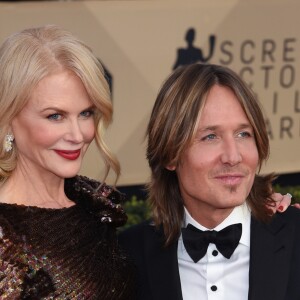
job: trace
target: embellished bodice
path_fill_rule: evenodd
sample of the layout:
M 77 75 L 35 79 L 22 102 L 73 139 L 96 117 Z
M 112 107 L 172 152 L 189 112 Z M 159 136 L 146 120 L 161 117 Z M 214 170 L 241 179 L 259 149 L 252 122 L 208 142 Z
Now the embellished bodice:
M 106 300 L 121 299 L 125 300 L 134 299 L 135 282 L 134 277 L 135 270 L 131 263 L 119 248 L 117 244 L 115 227 L 123 224 L 126 220 L 126 215 L 118 203 L 121 197 L 119 193 L 104 185 L 97 189 L 99 183 L 83 177 L 77 177 L 66 181 L 65 192 L 76 204 L 68 208 L 52 209 L 0 203 L 0 299 L 89 299 Z

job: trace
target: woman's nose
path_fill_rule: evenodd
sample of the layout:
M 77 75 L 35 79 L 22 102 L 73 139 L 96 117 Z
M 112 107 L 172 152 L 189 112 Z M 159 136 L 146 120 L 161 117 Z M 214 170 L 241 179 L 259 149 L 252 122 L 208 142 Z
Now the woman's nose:
M 78 120 L 74 121 L 70 121 L 68 131 L 66 135 L 66 140 L 73 143 L 81 143 L 83 140 L 83 134 Z

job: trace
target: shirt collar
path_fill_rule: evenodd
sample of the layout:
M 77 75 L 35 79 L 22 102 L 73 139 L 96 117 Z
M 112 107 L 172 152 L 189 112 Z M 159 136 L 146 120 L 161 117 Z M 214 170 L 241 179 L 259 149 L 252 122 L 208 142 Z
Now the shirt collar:
M 246 203 L 245 203 L 240 206 L 235 207 L 228 217 L 222 222 L 214 228 L 213 229 L 217 231 L 219 231 L 228 226 L 233 224 L 240 223 L 242 224 L 242 235 L 240 241 L 240 243 L 245 245 L 246 246 L 250 247 L 250 231 L 251 213 L 249 208 Z M 189 224 L 191 224 L 197 228 L 201 230 L 209 230 L 209 229 L 203 226 L 194 219 L 193 218 L 185 207 L 184 208 L 184 216 L 183 227 L 185 227 Z

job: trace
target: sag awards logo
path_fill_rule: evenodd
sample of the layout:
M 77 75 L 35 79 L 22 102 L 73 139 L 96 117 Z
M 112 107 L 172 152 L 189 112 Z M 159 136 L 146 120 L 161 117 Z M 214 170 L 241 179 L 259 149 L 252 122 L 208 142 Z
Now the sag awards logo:
M 297 45 L 297 38 L 293 37 L 287 37 L 279 41 L 274 39 L 268 38 L 261 40 L 248 39 L 246 38 L 240 41 L 217 39 L 215 35 L 208 36 L 208 47 L 204 49 L 199 48 L 194 45 L 196 30 L 190 27 L 185 33 L 186 48 L 181 48 L 177 49 L 177 57 L 172 69 L 175 69 L 180 66 L 198 62 L 208 62 L 212 60 L 218 64 L 230 67 L 234 64 L 240 66 L 237 72 L 254 90 L 259 86 L 259 98 L 267 98 L 268 106 L 268 117 L 266 120 L 269 136 L 271 140 L 279 139 L 279 140 L 300 138 L 300 98 L 299 91 L 297 87 L 297 68 L 296 63 L 297 53 L 296 49 Z M 281 107 L 287 108 L 290 113 L 282 114 Z M 257 81 L 258 76 L 261 80 Z
M 215 43 L 216 38 L 212 34 L 209 38 L 209 48 L 208 53 L 206 56 L 203 54 L 203 50 L 194 46 L 195 35 L 196 33 L 194 28 L 189 28 L 191 29 L 188 29 L 185 36 L 185 40 L 187 44 L 187 48 L 179 48 L 177 52 L 177 59 L 173 67 L 173 70 L 182 65 L 193 64 L 191 63 L 202 62 L 208 62 L 212 57 L 214 53 Z

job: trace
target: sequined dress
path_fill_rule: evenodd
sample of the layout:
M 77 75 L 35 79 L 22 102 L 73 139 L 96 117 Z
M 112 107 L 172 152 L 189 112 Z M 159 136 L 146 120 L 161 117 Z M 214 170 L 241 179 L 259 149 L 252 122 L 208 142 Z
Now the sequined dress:
M 100 183 L 80 176 L 66 180 L 65 187 L 66 194 L 76 204 L 68 208 L 56 209 L 42 208 L 11 204 L 0 203 L 0 299 L 74 299 L 83 300 L 87 299 L 104 300 L 131 300 L 135 298 L 135 271 L 132 264 L 118 247 L 116 240 L 116 227 L 126 223 L 126 215 L 118 203 L 122 195 L 104 184 L 99 190 L 96 189 Z

